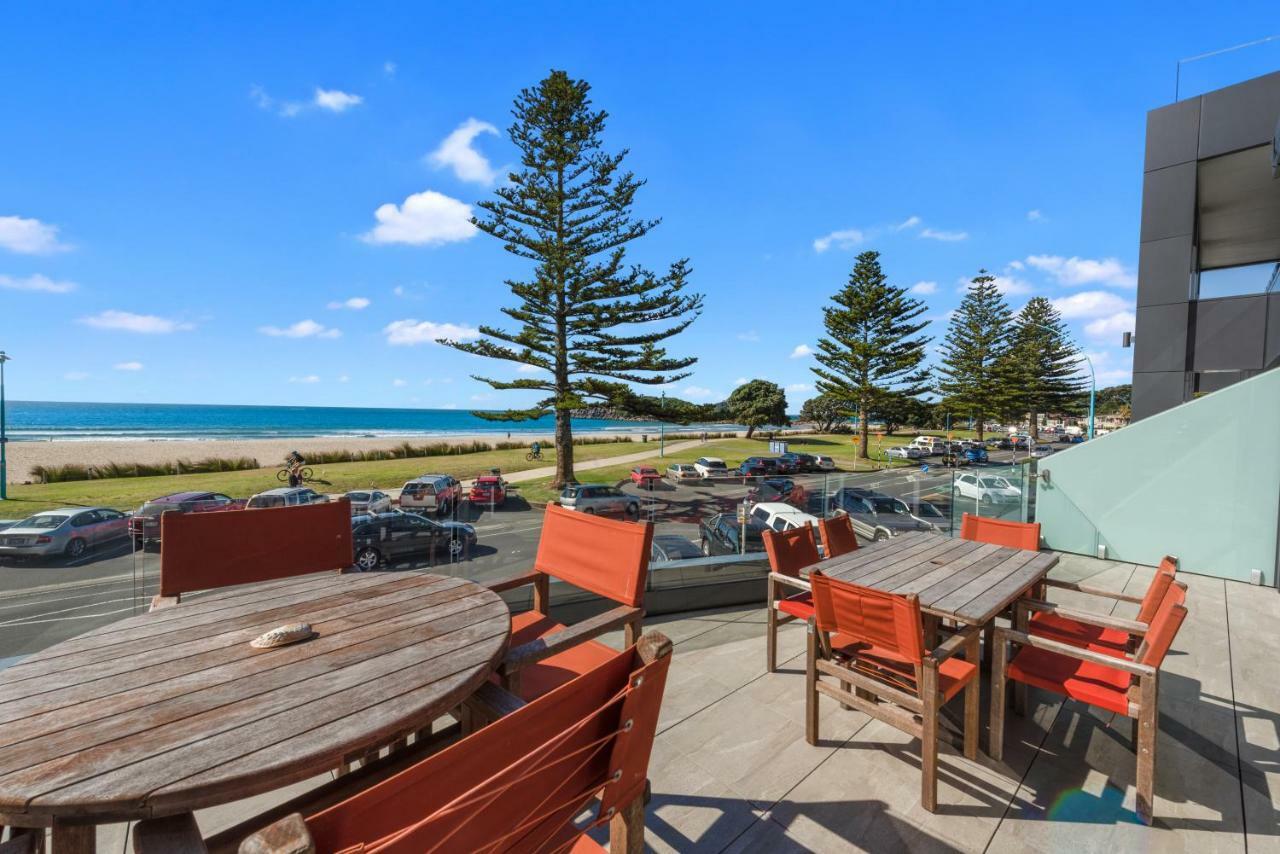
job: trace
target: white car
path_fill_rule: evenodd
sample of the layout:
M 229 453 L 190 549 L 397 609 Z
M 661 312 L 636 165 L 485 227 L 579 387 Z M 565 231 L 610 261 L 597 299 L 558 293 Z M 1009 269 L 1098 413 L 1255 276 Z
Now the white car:
M 729 476 L 730 472 L 724 460 L 719 458 L 711 457 L 702 457 L 695 461 L 693 467 L 699 475 L 704 478 L 720 478 Z
M 815 526 L 815 536 L 818 521 L 817 517 L 799 510 L 792 505 L 780 502 L 763 502 L 753 505 L 749 514 L 751 519 L 758 521 L 774 531 L 783 532 L 810 524 Z
M 1042 459 L 1054 453 L 1054 450 L 1052 446 L 1045 444 L 1032 446 L 1030 453 L 1033 458 Z
M 918 448 L 907 446 L 898 446 L 889 448 L 885 452 L 886 456 L 890 458 L 906 460 L 917 460 L 925 454 Z
M 350 501 L 352 515 L 374 514 L 391 511 L 392 507 L 391 497 L 385 493 L 377 490 L 360 490 L 347 492 L 344 496 Z
M 330 500 L 328 496 L 304 487 L 282 487 L 265 491 L 252 496 L 247 503 L 246 509 L 257 509 L 299 506 L 320 503 L 326 503 Z
M 982 505 L 1003 504 L 1015 504 L 1021 501 L 1022 491 L 1001 476 L 967 473 L 955 477 L 955 490 L 961 496 L 973 499 Z
M 833 458 L 829 456 L 820 454 L 814 455 L 816 468 L 821 471 L 833 471 L 836 467 L 835 462 Z

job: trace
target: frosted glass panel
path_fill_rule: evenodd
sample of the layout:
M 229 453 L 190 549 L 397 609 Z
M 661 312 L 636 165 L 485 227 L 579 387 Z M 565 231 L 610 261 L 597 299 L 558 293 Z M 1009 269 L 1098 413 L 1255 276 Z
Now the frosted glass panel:
M 1101 545 L 1109 558 L 1154 566 L 1166 554 L 1177 555 L 1185 571 L 1245 581 L 1258 569 L 1267 585 L 1275 585 L 1277 528 L 1280 523 L 1280 369 L 1270 371 L 1057 454 L 1039 463 L 1041 477 L 1036 481 L 1037 516 L 1047 548 L 1096 556 Z

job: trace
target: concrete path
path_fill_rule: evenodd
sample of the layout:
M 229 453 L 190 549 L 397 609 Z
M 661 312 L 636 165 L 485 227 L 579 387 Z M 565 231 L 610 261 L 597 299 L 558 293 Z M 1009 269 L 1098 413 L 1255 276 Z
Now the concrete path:
M 626 455 L 609 457 L 574 463 L 575 472 L 604 468 L 635 462 L 641 462 L 651 459 L 655 452 L 651 449 L 642 452 Z M 527 482 L 556 475 L 553 465 L 504 474 L 503 479 L 509 483 Z M 697 447 L 704 443 L 696 439 L 668 444 L 665 448 L 673 453 Z

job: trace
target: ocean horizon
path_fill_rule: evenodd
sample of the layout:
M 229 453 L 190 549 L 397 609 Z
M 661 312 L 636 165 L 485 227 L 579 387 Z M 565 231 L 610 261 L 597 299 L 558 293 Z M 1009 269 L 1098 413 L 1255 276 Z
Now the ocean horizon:
M 50 402 L 7 400 L 7 436 L 11 442 L 42 441 L 133 441 L 224 440 L 333 437 L 348 438 L 423 438 L 468 435 L 496 437 L 550 433 L 554 428 L 554 417 L 520 422 L 490 422 L 466 410 L 199 404 Z M 572 425 L 576 433 L 616 432 L 641 433 L 657 431 L 659 423 L 624 420 L 575 418 Z M 718 424 L 684 428 L 668 425 L 668 429 L 735 429 L 735 425 Z

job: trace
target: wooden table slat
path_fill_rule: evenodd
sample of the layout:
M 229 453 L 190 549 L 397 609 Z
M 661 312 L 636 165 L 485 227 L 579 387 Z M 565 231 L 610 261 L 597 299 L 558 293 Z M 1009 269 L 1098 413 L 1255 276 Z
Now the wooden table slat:
M 1029 562 L 982 592 L 963 607 L 965 611 L 974 615 L 985 615 L 982 619 L 988 620 L 1004 610 L 1012 599 L 1020 598 L 1025 591 L 1042 581 L 1051 565 L 1044 569 L 1046 555 L 1038 555 Z
M 948 539 L 930 548 L 916 552 L 908 557 L 894 556 L 877 570 L 858 573 L 856 583 L 881 589 L 898 584 L 904 575 L 918 569 L 948 565 L 952 559 L 972 551 L 978 545 L 969 541 L 954 539 Z
M 1027 551 L 1013 554 L 1005 561 L 997 565 L 943 597 L 931 601 L 929 607 L 939 611 L 953 612 L 959 615 L 971 613 L 965 606 L 976 599 L 1009 576 L 1017 573 L 1035 557 L 1035 553 Z
M 896 537 L 885 541 L 870 543 L 860 541 L 859 549 L 823 561 L 824 571 L 830 574 L 844 574 L 869 561 L 874 561 L 904 549 L 918 548 L 922 545 L 911 538 Z

